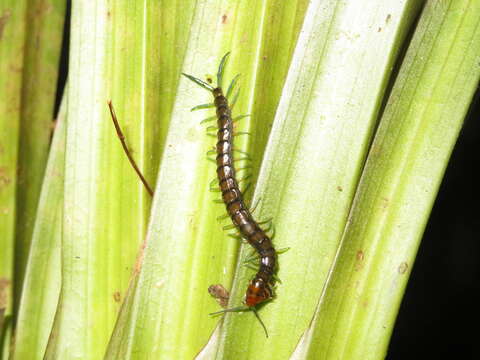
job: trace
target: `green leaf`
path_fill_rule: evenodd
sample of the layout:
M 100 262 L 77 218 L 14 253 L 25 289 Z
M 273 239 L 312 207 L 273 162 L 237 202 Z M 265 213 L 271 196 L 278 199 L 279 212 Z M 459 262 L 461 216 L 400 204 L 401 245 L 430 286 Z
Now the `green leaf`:
M 426 223 L 452 150 L 480 78 L 480 1 L 452 1 L 429 1 L 424 10 L 392 91 L 369 155 L 336 261 L 325 292 L 320 301 L 311 330 L 305 334 L 299 349 L 308 350 L 308 359 L 384 359 L 389 339 L 400 303 Z
M 150 182 L 154 183 L 156 161 L 162 148 L 161 138 L 156 137 L 159 127 L 168 126 L 165 122 L 157 122 L 157 111 L 161 103 L 159 83 L 151 79 L 158 79 L 160 69 L 157 49 L 152 46 L 160 31 L 155 20 L 159 14 L 159 3 L 135 1 L 72 2 L 72 7 L 67 116 L 68 120 L 66 142 L 62 245 L 62 283 L 60 299 L 54 322 L 54 328 L 47 347 L 45 359 L 97 359 L 103 356 L 130 278 L 139 246 L 144 238 L 151 200 L 125 156 L 111 121 L 107 101 L 112 100 L 131 152 Z
M 51 139 L 61 49 L 66 6 L 66 0 L 29 0 L 27 8 L 27 21 L 23 75 L 20 132 L 19 144 L 16 233 L 15 268 L 15 296 L 17 305 L 20 298 L 25 269 L 28 257 L 37 208 Z
M 365 2 L 345 2 L 331 1 L 310 3 L 281 97 L 258 181 L 255 199 L 262 199 L 255 216 L 261 219 L 272 217 L 276 228 L 274 242 L 276 249 L 290 247 L 290 251 L 280 255 L 278 276 L 283 282 L 277 286 L 275 299 L 261 307 L 259 312 L 271 336 L 266 340 L 263 330 L 251 312 L 227 314 L 217 358 L 255 358 L 270 359 L 287 358 L 291 355 L 303 333 L 308 329 L 342 234 L 392 67 L 401 44 L 418 9 L 413 1 L 390 3 L 378 0 Z M 232 306 L 240 304 L 252 272 L 239 265 L 232 293 Z M 246 246 L 241 255 L 243 259 L 250 250 Z
M 36 220 L 25 274 L 24 285 L 16 322 L 14 352 L 12 359 L 43 359 L 49 336 L 51 331 L 59 297 L 61 282 L 61 245 L 63 206 L 63 197 L 66 125 L 67 97 L 64 96 L 57 121 L 39 201 Z
M 5 0 L 0 3 L 0 122 L 0 359 L 8 358 L 9 350 L 9 339 L 12 322 L 13 278 L 13 268 L 15 220 L 16 209 L 15 204 L 15 198 L 17 182 L 17 165 L 20 113 L 21 97 L 22 72 L 24 47 L 26 0 Z

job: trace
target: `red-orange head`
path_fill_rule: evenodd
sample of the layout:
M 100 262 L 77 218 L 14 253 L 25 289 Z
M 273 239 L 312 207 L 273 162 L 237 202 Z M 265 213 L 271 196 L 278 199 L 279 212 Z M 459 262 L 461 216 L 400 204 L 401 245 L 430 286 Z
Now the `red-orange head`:
M 245 304 L 249 307 L 254 307 L 259 304 L 270 299 L 272 296 L 272 292 L 269 285 L 263 279 L 259 278 L 254 278 L 250 283 L 247 289 L 246 293 Z

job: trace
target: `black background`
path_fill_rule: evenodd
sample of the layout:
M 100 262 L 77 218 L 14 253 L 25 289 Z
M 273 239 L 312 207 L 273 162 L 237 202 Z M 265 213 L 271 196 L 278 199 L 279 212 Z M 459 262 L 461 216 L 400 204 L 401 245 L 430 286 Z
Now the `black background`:
M 480 299 L 479 293 L 480 248 L 478 230 L 480 224 L 478 207 L 479 191 L 476 171 L 480 161 L 480 131 L 479 122 L 480 112 L 479 91 L 468 115 L 452 155 L 425 231 L 400 310 L 391 341 L 388 359 L 478 359 L 479 350 L 474 351 L 474 345 L 480 341 L 478 327 Z
M 480 91 L 476 95 L 452 155 L 430 217 L 411 275 L 392 336 L 387 359 L 391 360 L 404 359 L 475 359 L 474 344 L 480 342 L 478 327 L 480 301 L 479 290 L 480 269 L 479 220 L 478 207 L 479 191 L 476 173 L 480 160 L 479 146 L 480 142 Z M 68 12 L 60 69 L 58 95 L 62 93 L 66 78 L 68 62 L 68 44 L 69 40 L 68 23 L 70 17 Z M 61 97 L 57 96 L 57 109 Z

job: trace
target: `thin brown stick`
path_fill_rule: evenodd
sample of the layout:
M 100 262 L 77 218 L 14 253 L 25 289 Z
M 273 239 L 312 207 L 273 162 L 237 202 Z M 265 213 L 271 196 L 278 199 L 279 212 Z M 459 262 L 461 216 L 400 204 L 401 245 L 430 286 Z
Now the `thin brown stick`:
M 109 99 L 108 104 L 111 116 L 117 135 L 121 142 L 124 151 L 129 161 L 142 182 L 145 188 L 149 194 L 153 197 L 154 192 L 138 167 L 129 150 L 127 146 L 125 141 L 125 137 L 121 129 L 114 110 L 113 105 L 111 100 Z

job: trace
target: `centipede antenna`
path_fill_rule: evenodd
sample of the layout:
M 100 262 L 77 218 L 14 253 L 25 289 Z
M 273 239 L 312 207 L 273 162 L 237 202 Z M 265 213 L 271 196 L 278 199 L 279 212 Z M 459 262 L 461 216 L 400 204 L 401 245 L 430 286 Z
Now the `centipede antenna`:
M 254 308 L 252 308 L 252 310 L 258 320 L 262 326 L 265 332 L 266 338 L 269 338 L 267 329 L 265 325 L 261 319 L 256 309 Z
M 225 95 L 227 99 L 229 98 L 235 86 L 237 81 L 240 76 L 240 74 L 239 74 L 235 76 L 230 83 L 230 84 L 227 90 L 226 95 Z
M 220 88 L 222 87 L 222 83 L 224 70 L 227 60 L 230 54 L 230 52 L 227 52 L 223 57 L 221 60 L 218 70 L 217 75 L 217 87 Z
M 120 140 L 123 149 L 130 163 L 139 177 L 149 195 L 153 197 L 154 192 L 140 170 L 135 161 L 129 150 L 125 141 L 125 137 L 122 131 L 116 116 L 113 105 L 111 100 L 109 99 L 108 104 L 111 116 L 117 135 Z
M 205 89 L 211 92 L 214 90 L 214 87 L 202 80 L 191 75 L 184 73 L 181 74 L 186 77 L 193 82 Z

